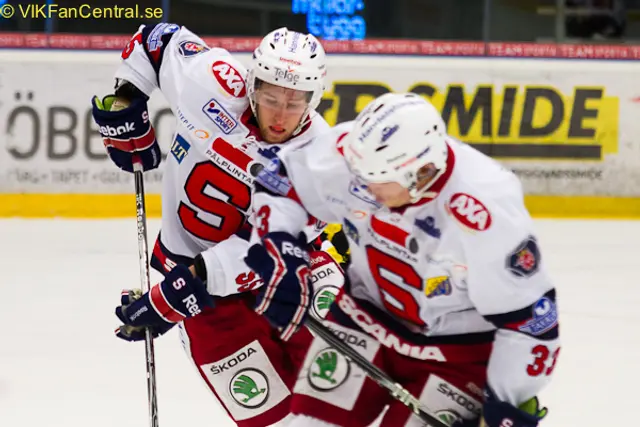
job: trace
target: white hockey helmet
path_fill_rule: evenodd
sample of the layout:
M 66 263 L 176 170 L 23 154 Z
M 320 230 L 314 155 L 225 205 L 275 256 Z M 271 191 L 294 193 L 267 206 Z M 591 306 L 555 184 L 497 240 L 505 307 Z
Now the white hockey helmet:
M 252 64 L 249 70 L 247 82 L 247 91 L 253 113 L 257 118 L 257 107 L 255 93 L 260 81 L 287 88 L 310 92 L 310 97 L 307 108 L 302 117 L 301 121 L 293 134 L 296 135 L 309 120 L 309 115 L 319 104 L 325 89 L 326 63 L 326 54 L 321 44 L 316 37 L 310 34 L 304 34 L 288 30 L 285 26 L 271 32 L 265 36 L 253 54 Z
M 388 93 L 377 98 L 369 104 L 365 108 L 356 118 L 352 129 L 342 142 L 343 152 L 351 170 L 365 183 L 377 183 L 396 182 L 408 189 L 413 203 L 428 195 L 428 188 L 446 171 L 448 152 L 446 126 L 438 110 L 429 102 L 421 96 L 411 93 Z M 419 173 L 428 164 L 433 164 L 433 176 L 428 185 L 418 188 L 421 177 Z

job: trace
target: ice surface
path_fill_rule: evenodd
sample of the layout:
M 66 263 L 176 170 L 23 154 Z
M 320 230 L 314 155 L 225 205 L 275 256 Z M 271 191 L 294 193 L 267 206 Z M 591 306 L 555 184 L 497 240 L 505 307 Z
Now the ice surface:
M 139 287 L 136 226 L 134 219 L 101 221 L 89 220 L 12 220 L 0 220 L 0 320 L 4 330 L 0 335 L 0 427 L 142 427 L 148 425 L 145 371 L 144 344 L 119 341 L 112 333 L 119 323 L 113 313 L 122 288 Z M 640 222 L 538 220 L 537 225 L 544 258 L 557 284 L 563 346 L 553 383 L 542 395 L 543 403 L 551 409 L 544 427 L 579 427 L 627 424 L 635 418 L 636 392 L 640 377 Z M 175 330 L 155 341 L 156 351 L 159 416 L 160 427 L 180 427 L 190 425 L 223 427 L 232 426 L 184 354 Z M 153 245 L 160 221 L 149 221 L 149 244 Z

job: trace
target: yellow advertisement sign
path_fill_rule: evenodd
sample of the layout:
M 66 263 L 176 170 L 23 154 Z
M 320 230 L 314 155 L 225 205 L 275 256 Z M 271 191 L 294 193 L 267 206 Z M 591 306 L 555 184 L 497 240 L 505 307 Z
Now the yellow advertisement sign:
M 617 153 L 619 121 L 619 98 L 607 95 L 604 87 L 574 86 L 572 93 L 564 93 L 554 86 L 530 85 L 480 85 L 450 84 L 442 90 L 430 83 L 417 83 L 408 87 L 408 91 L 423 95 L 439 108 L 448 126 L 449 134 L 474 146 L 492 157 L 507 159 L 568 160 L 602 160 L 605 154 Z M 386 84 L 379 82 L 340 82 L 336 81 L 325 95 L 319 109 L 330 124 L 351 120 L 374 98 L 392 90 Z

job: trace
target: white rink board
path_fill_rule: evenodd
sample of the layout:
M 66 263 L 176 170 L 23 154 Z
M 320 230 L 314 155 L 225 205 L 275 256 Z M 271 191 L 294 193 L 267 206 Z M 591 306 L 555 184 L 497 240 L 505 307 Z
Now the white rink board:
M 640 196 L 640 142 L 634 138 L 640 132 L 640 84 L 637 79 L 640 66 L 637 62 L 585 60 L 540 59 L 456 58 L 371 55 L 331 55 L 329 66 L 329 85 L 321 110 L 330 123 L 352 118 L 374 94 L 387 90 L 400 91 L 412 90 L 428 95 L 450 118 L 450 132 L 468 142 L 482 144 L 522 178 L 526 194 L 631 197 Z M 131 192 L 131 176 L 119 171 L 107 158 L 90 111 L 90 99 L 94 94 L 103 95 L 112 91 L 114 71 L 120 59 L 118 52 L 2 50 L 0 54 L 0 120 L 2 144 L 0 151 L 0 194 L 30 193 L 85 194 L 123 194 Z M 171 144 L 175 121 L 163 97 L 157 92 L 150 102 L 150 112 L 164 153 Z M 160 193 L 161 170 L 147 174 L 147 193 Z M 247 54 L 237 54 L 245 63 L 251 57 Z M 477 115 L 468 114 L 475 104 Z

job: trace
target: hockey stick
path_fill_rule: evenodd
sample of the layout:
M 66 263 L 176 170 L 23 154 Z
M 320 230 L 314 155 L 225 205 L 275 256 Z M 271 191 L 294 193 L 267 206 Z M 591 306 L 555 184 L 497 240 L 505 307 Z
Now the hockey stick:
M 149 292 L 150 287 L 149 258 L 148 252 L 146 214 L 143 171 L 143 165 L 136 159 L 134 159 L 133 167 L 134 173 L 136 200 L 136 215 L 140 272 L 142 289 L 143 293 Z M 150 329 L 145 329 L 145 344 L 148 398 L 149 410 L 149 425 L 152 427 L 158 427 L 158 417 L 155 366 L 154 347 L 153 338 Z
M 419 400 L 403 387 L 397 383 L 379 368 L 371 363 L 339 338 L 326 326 L 319 320 L 309 315 L 305 323 L 311 331 L 315 333 L 338 351 L 346 358 L 354 363 L 358 366 L 374 381 L 379 385 L 389 391 L 393 397 L 411 409 L 413 413 L 417 416 L 430 427 L 448 427 L 446 424 L 431 414 L 420 404 Z

